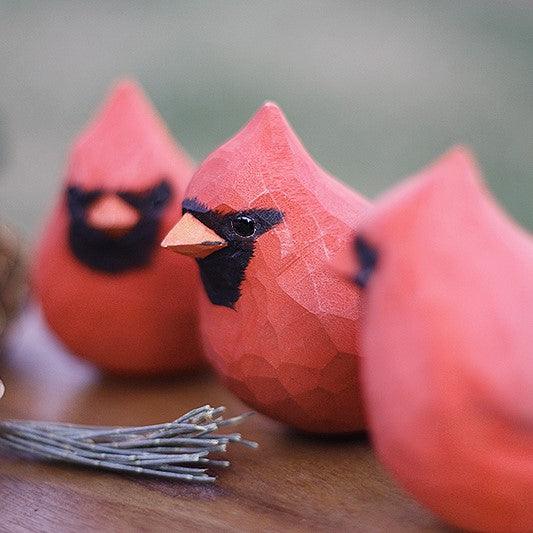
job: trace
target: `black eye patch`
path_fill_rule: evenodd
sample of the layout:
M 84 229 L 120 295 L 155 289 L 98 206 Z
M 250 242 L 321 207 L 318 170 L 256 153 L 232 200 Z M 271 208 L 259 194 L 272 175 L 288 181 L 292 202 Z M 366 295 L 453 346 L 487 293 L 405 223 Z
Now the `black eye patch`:
M 228 243 L 226 247 L 214 252 L 203 259 L 197 259 L 203 284 L 209 299 L 213 304 L 233 308 L 241 295 L 240 287 L 245 277 L 245 271 L 253 255 L 256 240 L 283 220 L 283 213 L 275 209 L 252 209 L 228 213 L 212 210 L 195 198 L 184 199 L 182 206 L 184 214 L 189 213 L 206 226 L 214 231 Z
M 215 209 L 209 210 L 204 204 L 193 198 L 184 200 L 182 205 L 183 213 L 190 213 L 201 222 L 214 231 L 228 242 L 252 242 L 283 220 L 283 214 L 279 211 L 275 209 L 266 209 L 262 208 L 239 211 L 228 213 L 221 213 Z M 253 227 L 253 231 L 247 231 Z
M 365 288 L 367 285 L 378 263 L 378 251 L 372 246 L 363 237 L 358 236 L 354 243 L 355 253 L 361 267 L 355 276 L 353 281 L 361 288 Z
M 163 180 L 152 189 L 139 193 L 121 191 L 116 194 L 137 210 L 140 216 L 138 223 L 125 235 L 118 237 L 114 237 L 88 224 L 86 218 L 87 208 L 106 192 L 100 189 L 91 191 L 87 191 L 77 187 L 68 187 L 65 192 L 68 211 L 70 216 L 69 231 L 69 245 L 74 256 L 81 262 L 90 268 L 97 271 L 114 274 L 149 265 L 153 252 L 157 247 L 161 216 L 165 207 L 172 197 L 172 190 L 169 181 Z
M 66 198 L 68 209 L 72 216 L 83 217 L 87 208 L 95 201 L 103 195 L 103 191 L 99 189 L 90 191 L 86 191 L 77 186 L 69 186 L 66 190 Z
M 156 187 L 141 193 L 135 193 L 127 191 L 119 191 L 117 195 L 132 206 L 141 211 L 149 210 L 158 211 L 164 208 L 172 197 L 172 190 L 169 183 L 163 179 Z

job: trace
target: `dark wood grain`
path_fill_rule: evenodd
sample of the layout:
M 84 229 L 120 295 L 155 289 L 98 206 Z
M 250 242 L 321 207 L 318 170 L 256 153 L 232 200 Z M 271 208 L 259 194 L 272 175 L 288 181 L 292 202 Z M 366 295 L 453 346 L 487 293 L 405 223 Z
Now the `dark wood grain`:
M 0 452 L 0 531 L 114 531 L 133 530 L 146 531 L 179 530 L 304 531 L 315 530 L 366 531 L 443 531 L 442 524 L 397 488 L 382 471 L 364 437 L 325 440 L 293 434 L 258 414 L 240 428 L 247 437 L 259 442 L 261 446 L 257 451 L 235 446 L 228 452 L 233 467 L 220 473 L 216 485 L 202 486 L 123 476 L 80 468 L 41 463 Z M 7 385 L 6 397 L 0 402 L 0 418 L 29 418 L 100 424 L 143 424 L 169 420 L 191 408 L 205 403 L 226 405 L 230 413 L 235 414 L 247 409 L 209 375 L 198 374 L 179 379 L 151 382 L 112 379 L 100 376 L 91 368 L 65 355 L 40 326 L 36 312 L 30 312 L 12 333 L 6 354 L 1 357 L 0 373 Z

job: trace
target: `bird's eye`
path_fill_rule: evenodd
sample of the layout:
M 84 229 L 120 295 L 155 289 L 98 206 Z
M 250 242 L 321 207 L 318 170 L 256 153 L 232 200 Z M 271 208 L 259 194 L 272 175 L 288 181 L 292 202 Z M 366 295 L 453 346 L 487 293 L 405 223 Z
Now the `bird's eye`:
M 254 235 L 255 231 L 255 221 L 250 217 L 246 215 L 239 215 L 232 220 L 232 227 L 236 234 L 242 237 L 250 237 Z

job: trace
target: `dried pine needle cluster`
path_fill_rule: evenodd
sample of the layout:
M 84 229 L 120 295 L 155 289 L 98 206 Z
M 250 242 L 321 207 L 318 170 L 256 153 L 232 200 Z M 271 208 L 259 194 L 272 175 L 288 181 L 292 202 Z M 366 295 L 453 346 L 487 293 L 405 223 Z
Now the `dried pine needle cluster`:
M 148 426 L 132 427 L 107 427 L 85 426 L 58 423 L 27 421 L 0 421 L 0 446 L 26 453 L 41 459 L 52 460 L 125 473 L 140 474 L 193 482 L 213 482 L 216 478 L 207 473 L 209 467 L 228 467 L 230 462 L 209 458 L 210 454 L 225 452 L 228 443 L 239 443 L 254 448 L 258 447 L 256 443 L 243 439 L 239 433 L 220 434 L 216 432 L 221 428 L 238 424 L 251 413 L 227 419 L 223 419 L 224 407 L 213 408 L 208 405 L 193 410 L 172 422 Z

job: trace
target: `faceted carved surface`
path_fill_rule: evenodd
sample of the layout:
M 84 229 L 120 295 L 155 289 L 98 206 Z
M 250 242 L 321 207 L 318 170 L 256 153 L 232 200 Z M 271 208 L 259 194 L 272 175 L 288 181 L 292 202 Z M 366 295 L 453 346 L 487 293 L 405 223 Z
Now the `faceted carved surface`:
M 367 286 L 366 315 L 362 338 L 363 372 L 370 430 L 380 458 L 402 484 L 424 504 L 456 526 L 477 531 L 531 531 L 533 526 L 533 319 L 533 249 L 531 237 L 506 218 L 482 185 L 474 162 L 467 152 L 457 148 L 415 179 L 394 190 L 379 202 L 359 232 L 362 238 L 378 252 L 378 264 Z
M 114 89 L 101 112 L 74 144 L 66 172 L 66 185 L 79 187 L 85 191 L 127 192 L 141 194 L 163 179 L 170 183 L 174 193 L 164 210 L 148 266 L 114 274 L 93 270 L 75 258 L 68 244 L 69 214 L 63 192 L 46 226 L 33 270 L 33 281 L 36 294 L 49 326 L 71 351 L 108 371 L 122 373 L 169 373 L 196 365 L 201 358 L 197 330 L 197 301 L 198 278 L 193 260 L 166 253 L 158 245 L 179 212 L 184 190 L 192 172 L 192 164 L 172 139 L 158 115 L 139 89 L 131 82 L 123 82 Z
M 227 385 L 243 400 L 258 411 L 301 430 L 322 433 L 352 432 L 364 427 L 359 385 L 359 362 L 357 346 L 361 311 L 358 290 L 338 275 L 331 265 L 339 251 L 348 245 L 369 203 L 323 171 L 309 156 L 277 107 L 269 103 L 264 105 L 242 131 L 206 159 L 191 181 L 185 197 L 196 199 L 214 212 L 235 213 L 245 210 L 275 209 L 283 214 L 283 220 L 256 239 L 253 252 L 240 287 L 240 296 L 233 308 L 213 304 L 204 294 L 201 303 L 201 327 L 206 349 L 210 360 Z

